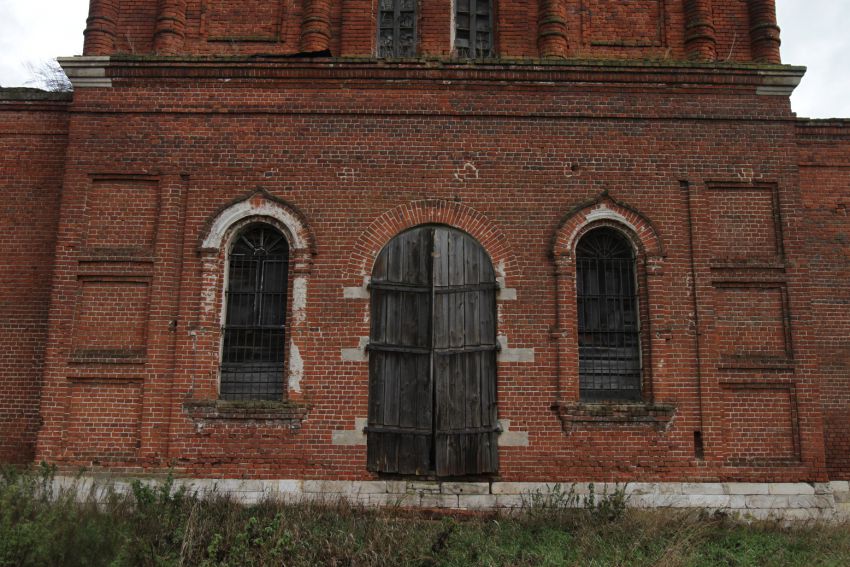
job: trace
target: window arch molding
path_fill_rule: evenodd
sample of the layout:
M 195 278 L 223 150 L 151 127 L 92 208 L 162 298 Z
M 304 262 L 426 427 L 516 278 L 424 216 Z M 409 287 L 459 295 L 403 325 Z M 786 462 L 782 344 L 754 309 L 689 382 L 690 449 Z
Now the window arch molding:
M 553 238 L 552 251 L 555 264 L 557 319 L 556 339 L 558 344 L 558 406 L 563 407 L 580 402 L 578 320 L 577 261 L 576 248 L 581 239 L 593 230 L 605 227 L 615 230 L 629 242 L 634 250 L 637 285 L 638 315 L 641 321 L 642 399 L 646 404 L 653 400 L 652 343 L 652 326 L 660 315 L 650 310 L 654 299 L 662 297 L 661 278 L 663 274 L 664 254 L 660 238 L 652 223 L 640 213 L 603 193 L 597 199 L 577 207 L 564 217 Z
M 210 369 L 203 384 L 195 384 L 195 388 L 201 390 L 196 395 L 207 399 L 219 397 L 219 368 L 221 363 L 223 330 L 226 315 L 225 292 L 228 280 L 228 257 L 235 239 L 252 225 L 268 225 L 281 233 L 289 244 L 289 268 L 287 288 L 288 306 L 286 315 L 288 332 L 285 348 L 286 371 L 283 378 L 285 397 L 300 398 L 304 367 L 301 352 L 305 344 L 308 286 L 315 250 L 315 239 L 302 214 L 295 207 L 261 190 L 240 199 L 221 209 L 207 222 L 198 251 L 201 261 L 201 285 L 199 319 L 195 329 L 190 330 L 196 355 L 201 366 Z

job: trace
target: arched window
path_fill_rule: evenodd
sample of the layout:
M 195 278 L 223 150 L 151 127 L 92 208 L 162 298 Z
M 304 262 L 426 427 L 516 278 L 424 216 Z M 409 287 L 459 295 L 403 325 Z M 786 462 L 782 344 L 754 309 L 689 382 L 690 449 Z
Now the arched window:
M 471 59 L 493 57 L 493 17 L 492 0 L 455 0 L 455 24 L 454 47 L 457 57 Z
M 632 244 L 623 234 L 609 226 L 590 230 L 579 242 L 576 249 L 580 396 L 583 401 L 638 401 L 642 398 L 640 334 L 635 254 Z
M 412 57 L 416 55 L 416 36 L 417 6 L 418 0 L 379 0 L 378 29 L 378 57 Z
M 226 308 L 221 367 L 220 398 L 227 400 L 281 400 L 284 392 L 284 375 L 289 247 L 287 240 L 281 232 L 267 224 L 252 224 L 236 235 L 228 255 L 228 276 L 226 290 Z

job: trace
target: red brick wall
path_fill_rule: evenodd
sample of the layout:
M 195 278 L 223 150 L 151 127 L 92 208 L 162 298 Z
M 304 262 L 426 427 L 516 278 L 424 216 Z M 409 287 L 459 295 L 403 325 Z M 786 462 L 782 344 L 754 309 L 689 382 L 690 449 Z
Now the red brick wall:
M 106 13 L 106 18 L 93 20 L 86 54 L 99 55 L 115 53 L 140 55 L 153 53 L 231 56 L 257 54 L 289 55 L 307 51 L 320 51 L 319 44 L 304 45 L 303 31 L 316 25 L 315 15 L 322 14 L 319 26 L 330 34 L 323 42 L 334 56 L 372 57 L 375 52 L 377 2 L 369 0 L 278 0 L 274 1 L 218 0 L 123 0 L 116 9 L 116 0 L 93 1 L 93 13 Z M 686 19 L 682 0 L 563 0 L 556 8 L 558 27 L 563 36 L 562 52 L 548 55 L 593 59 L 686 60 L 686 31 L 694 27 Z M 549 3 L 542 0 L 504 1 L 494 0 L 496 49 L 499 56 L 510 58 L 538 58 L 541 40 L 539 24 L 550 25 Z M 713 26 L 701 28 L 700 34 L 710 33 L 712 59 L 737 62 L 753 60 L 751 15 L 746 3 L 739 0 L 701 0 L 708 5 L 701 13 L 713 19 Z M 420 56 L 451 57 L 451 27 L 453 4 L 450 0 L 420 0 L 418 27 Z M 757 14 L 774 14 L 771 0 L 753 0 L 767 6 Z M 754 29 L 764 30 L 762 19 Z
M 39 423 L 39 399 L 56 233 L 67 133 L 66 97 L 15 89 L 0 89 L 0 218 L 0 348 L 0 462 L 28 462 L 32 460 Z
M 800 182 L 806 219 L 805 230 L 812 284 L 811 308 L 815 326 L 815 335 L 819 379 L 822 383 L 827 463 L 831 478 L 850 480 L 850 212 L 850 122 L 839 120 L 807 120 L 798 122 L 800 173 Z
M 689 74 L 686 94 L 677 88 L 678 69 L 653 70 L 652 80 L 635 79 L 636 70 L 501 67 L 433 72 L 423 65 L 393 66 L 390 82 L 377 77 L 386 67 L 361 64 L 246 64 L 242 69 L 184 68 L 187 79 L 160 80 L 157 66 L 119 61 L 110 70 L 114 89 L 79 89 L 73 107 L 57 261 L 38 457 L 67 466 L 96 465 L 136 469 L 169 467 L 200 475 L 366 479 L 365 447 L 333 445 L 333 432 L 349 430 L 368 413 L 368 363 L 341 356 L 369 334 L 369 300 L 345 297 L 343 288 L 362 286 L 376 254 L 394 233 L 425 221 L 452 224 L 479 238 L 517 299 L 500 301 L 498 329 L 510 349 L 534 349 L 534 362 L 502 360 L 498 369 L 499 417 L 529 436 L 529 447 L 502 447 L 500 476 L 507 480 L 824 480 L 819 379 L 811 344 L 807 252 L 796 164 L 797 136 L 787 97 L 755 95 L 759 77 L 746 71 L 701 77 Z M 214 220 L 224 209 L 260 190 L 257 203 L 278 199 L 306 228 L 294 275 L 307 285 L 306 308 L 290 319 L 303 374 L 289 390 L 290 405 L 264 409 L 252 416 L 215 413 L 220 342 L 222 253 L 201 246 Z M 569 299 L 570 254 L 552 246 L 606 211 L 622 211 L 644 253 L 645 377 L 651 381 L 647 401 L 673 409 L 636 408 L 662 417 L 653 423 L 637 416 L 578 418 L 576 372 L 567 363 L 576 313 Z M 693 444 L 697 432 L 704 441 L 704 460 Z M 510 88 L 488 86 L 511 79 Z

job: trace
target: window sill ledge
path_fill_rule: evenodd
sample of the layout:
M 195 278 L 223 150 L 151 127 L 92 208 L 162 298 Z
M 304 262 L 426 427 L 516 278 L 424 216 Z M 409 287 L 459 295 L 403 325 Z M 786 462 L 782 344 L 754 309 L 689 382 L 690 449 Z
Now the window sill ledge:
M 641 425 L 666 430 L 675 415 L 677 408 L 674 404 L 636 403 L 593 403 L 567 402 L 557 404 L 553 406 L 562 422 L 564 431 L 569 432 L 578 427 L 584 426 L 628 425 Z
M 215 400 L 190 400 L 183 403 L 183 410 L 190 418 L 196 421 L 223 420 L 277 422 L 288 425 L 293 428 L 299 428 L 301 423 L 306 417 L 310 409 L 308 405 L 291 401 L 237 401 Z

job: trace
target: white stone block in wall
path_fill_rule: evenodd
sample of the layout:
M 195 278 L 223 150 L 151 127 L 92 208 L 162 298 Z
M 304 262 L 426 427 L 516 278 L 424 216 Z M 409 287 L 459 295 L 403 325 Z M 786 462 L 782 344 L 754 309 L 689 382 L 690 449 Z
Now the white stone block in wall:
M 504 419 L 499 421 L 499 424 L 502 430 L 498 438 L 498 445 L 501 447 L 529 447 L 529 434 L 525 431 L 511 431 L 511 420 Z
M 386 481 L 387 492 L 391 494 L 403 494 L 407 493 L 408 481 Z
M 834 502 L 842 504 L 850 504 L 850 491 L 846 491 L 838 492 L 837 491 L 833 493 Z
M 440 484 L 436 482 L 420 481 L 407 481 L 406 492 L 418 494 L 439 494 L 441 491 Z
M 659 483 L 630 483 L 625 486 L 625 491 L 626 495 L 638 495 L 649 494 L 658 492 Z
M 528 502 L 522 495 L 495 495 L 495 507 L 503 509 L 518 509 L 528 507 Z
M 274 482 L 274 491 L 279 494 L 286 495 L 299 495 L 303 493 L 302 481 L 296 480 L 278 480 Z
M 732 502 L 731 497 L 727 495 L 709 494 L 697 495 L 696 494 L 687 496 L 682 500 L 684 507 L 703 508 L 711 509 L 726 510 L 732 507 Z M 741 499 L 740 503 L 745 502 Z
M 807 508 L 822 509 L 834 507 L 834 499 L 832 496 L 820 495 L 789 495 L 788 497 L 789 508 Z
M 739 483 L 731 482 L 729 483 L 725 483 L 727 493 L 733 495 L 767 495 L 769 492 L 767 483 Z
M 682 494 L 689 495 L 719 495 L 726 494 L 726 487 L 721 483 L 684 483 L 682 486 Z
M 391 495 L 384 493 L 380 494 L 368 493 L 363 493 L 358 496 L 358 502 L 364 506 L 375 507 L 383 507 L 391 505 L 390 497 Z
M 749 519 L 761 521 L 766 520 L 775 520 L 780 518 L 779 510 L 767 508 L 763 508 L 761 509 L 749 509 L 742 513 L 742 517 Z
M 814 488 L 812 485 L 805 483 L 769 483 L 769 493 L 775 495 L 799 495 L 814 494 Z
M 386 481 L 364 481 L 354 483 L 353 490 L 360 494 L 383 494 L 387 493 Z
M 386 495 L 386 501 L 388 506 L 397 507 L 414 507 L 420 505 L 420 495 L 416 494 L 406 494 L 408 493 L 400 494 L 393 493 Z M 376 498 L 381 495 L 370 495 L 370 497 L 374 496 Z
M 780 509 L 789 507 L 788 497 L 784 496 L 766 495 L 768 496 L 758 495 L 754 496 L 747 496 L 745 501 L 746 509 Z
M 420 506 L 427 508 L 457 508 L 459 504 L 459 498 L 457 495 L 443 494 L 421 494 Z
M 367 443 L 367 437 L 364 429 L 367 425 L 369 419 L 363 418 L 356 418 L 354 421 L 354 428 L 351 430 L 338 430 L 332 432 L 332 444 L 338 446 L 365 446 Z
M 488 494 L 463 494 L 459 496 L 459 504 L 460 508 L 472 510 L 484 510 L 491 509 L 496 507 L 496 500 L 498 497 Z
M 746 510 L 746 495 L 729 495 L 729 510 Z
M 462 482 L 445 482 L 441 484 L 441 492 L 445 494 L 455 494 L 459 495 L 464 494 L 473 494 L 478 495 L 489 494 L 490 490 L 490 486 L 489 483 Z
M 634 495 L 627 498 L 627 503 L 633 507 L 644 508 L 652 508 L 689 507 L 689 497 L 681 494 L 674 494 L 654 493 L 656 494 Z
M 332 492 L 335 493 L 342 493 L 349 483 L 348 481 L 331 481 L 309 480 L 303 481 L 303 489 L 305 493 L 319 493 L 319 494 Z

